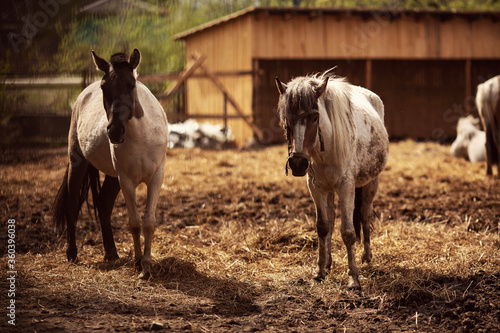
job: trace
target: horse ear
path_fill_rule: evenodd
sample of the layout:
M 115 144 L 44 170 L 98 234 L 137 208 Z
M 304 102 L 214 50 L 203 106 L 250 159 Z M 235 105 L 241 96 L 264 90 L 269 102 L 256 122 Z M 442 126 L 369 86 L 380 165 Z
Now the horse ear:
M 327 76 L 318 87 L 315 88 L 316 99 L 317 98 L 319 98 L 324 92 L 325 91 L 328 84 L 329 77 Z
M 138 49 L 134 49 L 134 50 L 130 58 L 129 62 L 134 70 L 139 66 L 141 58 L 141 55 Z
M 95 54 L 95 53 L 92 49 L 91 53 L 92 53 L 93 60 L 95 64 L 97 69 L 102 71 L 106 74 L 110 73 L 109 72 L 110 67 L 108 62 L 105 59 L 101 58 Z
M 275 80 L 277 88 L 280 94 L 284 94 L 286 92 L 287 86 L 280 81 L 277 76 L 276 76 Z

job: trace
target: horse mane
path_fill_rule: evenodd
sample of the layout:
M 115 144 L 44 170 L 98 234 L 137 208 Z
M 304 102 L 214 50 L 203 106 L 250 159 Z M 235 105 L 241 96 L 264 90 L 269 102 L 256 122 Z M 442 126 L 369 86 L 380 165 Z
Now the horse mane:
M 133 69 L 132 66 L 129 61 L 130 57 L 127 54 L 123 53 L 116 53 L 112 55 L 110 59 L 110 63 L 112 67 L 114 70 L 124 68 L 128 69 L 132 71 L 135 79 L 136 78 L 137 80 L 137 74 L 136 70 Z
M 295 78 L 287 84 L 287 92 L 283 97 L 279 99 L 278 108 L 280 119 L 280 124 L 284 127 L 286 124 L 286 119 L 290 119 L 297 114 L 293 113 L 302 110 L 306 110 L 317 109 L 317 105 L 314 92 L 312 88 L 316 87 L 317 83 L 314 83 L 314 87 L 311 87 L 310 77 L 298 77 Z
M 126 66 L 131 67 L 129 63 L 129 57 L 127 54 L 123 53 L 116 53 L 111 56 L 110 61 L 111 65 L 116 68 L 122 66 Z
M 352 106 L 351 101 L 352 89 L 351 85 L 344 77 L 332 76 L 330 70 L 312 77 L 319 85 L 327 76 L 330 77 L 327 88 L 320 98 L 324 103 L 332 128 L 332 132 L 334 163 L 342 163 L 347 159 L 352 148 L 352 144 L 355 139 L 355 125 L 352 112 Z

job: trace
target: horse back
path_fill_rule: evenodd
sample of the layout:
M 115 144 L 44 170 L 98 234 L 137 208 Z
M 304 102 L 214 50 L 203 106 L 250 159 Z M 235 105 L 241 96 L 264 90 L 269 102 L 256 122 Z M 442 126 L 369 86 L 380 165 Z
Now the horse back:
M 384 109 L 384 105 L 381 99 L 378 95 L 371 91 L 363 87 L 358 86 L 354 86 L 358 92 L 365 96 L 368 101 L 370 104 L 375 110 L 379 115 L 383 123 L 385 114 Z
M 357 87 L 353 90 L 353 100 L 358 102 L 354 119 L 356 130 L 356 146 L 354 148 L 356 152 L 354 160 L 356 161 L 355 166 L 355 178 L 356 186 L 363 186 L 377 176 L 383 169 L 387 163 L 389 143 L 388 136 L 384 123 L 384 106 L 382 101 L 378 95 L 365 88 Z

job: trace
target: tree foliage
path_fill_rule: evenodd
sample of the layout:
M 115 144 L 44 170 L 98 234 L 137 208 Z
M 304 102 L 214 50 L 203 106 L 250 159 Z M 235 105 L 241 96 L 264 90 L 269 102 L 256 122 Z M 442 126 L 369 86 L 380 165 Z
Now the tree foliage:
M 22 72 L 35 74 L 62 73 L 78 74 L 93 67 L 89 50 L 93 49 L 101 56 L 107 58 L 113 53 L 120 51 L 130 52 L 137 47 L 143 55 L 140 71 L 144 74 L 178 71 L 182 69 L 184 56 L 182 43 L 174 41 L 170 38 L 175 34 L 206 22 L 250 6 L 289 6 L 312 7 L 361 8 L 407 9 L 412 8 L 472 10 L 500 10 L 500 0 L 312 0 L 149 0 L 143 1 L 156 10 L 142 11 L 132 0 L 123 2 L 129 5 L 125 9 L 110 15 L 95 14 L 89 15 L 79 13 L 79 8 L 89 1 L 74 0 L 60 6 L 55 16 L 46 15 L 50 20 L 36 28 L 36 32 L 23 44 L 21 52 L 12 47 L 12 41 L 4 38 L 13 34 L 4 33 L 2 44 L 2 63 L 10 59 L 12 63 L 7 66 L 13 73 Z M 20 35 L 27 19 L 33 21 L 41 10 L 40 2 L 47 3 L 57 0 L 26 0 L 22 2 L 7 0 L 0 7 L 2 19 L 7 18 L 18 28 L 14 32 Z
M 55 63 L 59 65 L 62 72 L 73 72 L 88 68 L 93 66 L 90 59 L 90 50 L 94 49 L 100 55 L 107 58 L 113 53 L 120 51 L 130 53 L 135 47 L 141 51 L 142 57 L 140 72 L 146 74 L 178 71 L 182 69 L 184 62 L 183 46 L 180 42 L 171 40 L 173 35 L 203 23 L 249 6 L 254 1 L 246 0 L 235 1 L 205 0 L 192 0 L 188 1 L 175 1 L 151 2 L 158 7 L 158 12 L 137 14 L 135 8 L 128 8 L 119 14 L 105 17 L 89 16 L 73 22 L 71 30 L 61 41 Z

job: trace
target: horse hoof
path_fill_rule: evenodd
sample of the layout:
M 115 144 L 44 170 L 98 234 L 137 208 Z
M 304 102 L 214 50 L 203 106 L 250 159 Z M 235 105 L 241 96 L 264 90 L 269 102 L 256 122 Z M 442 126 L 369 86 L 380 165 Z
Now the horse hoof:
M 77 257 L 73 258 L 70 258 L 68 255 L 68 262 L 73 263 L 75 264 L 79 262 L 78 258 Z
M 68 262 L 75 263 L 79 262 L 78 261 L 77 255 L 78 254 L 74 253 L 67 252 L 66 255 L 67 253 L 67 258 Z
M 348 288 L 350 290 L 362 291 L 361 290 L 361 286 L 359 280 L 357 278 L 349 277 Z
M 369 255 L 365 253 L 362 256 L 362 263 L 367 263 L 367 264 L 371 263 L 372 258 L 371 254 Z
M 142 280 L 149 280 L 151 278 L 151 274 L 152 273 L 143 271 L 139 274 L 138 278 Z
M 316 277 L 313 279 L 318 282 L 319 282 L 323 281 L 326 277 L 326 274 L 322 274 L 318 273 Z
M 116 250 L 113 252 L 109 253 L 105 253 L 104 257 L 104 261 L 111 262 L 115 261 L 119 259 L 119 257 L 116 251 Z

